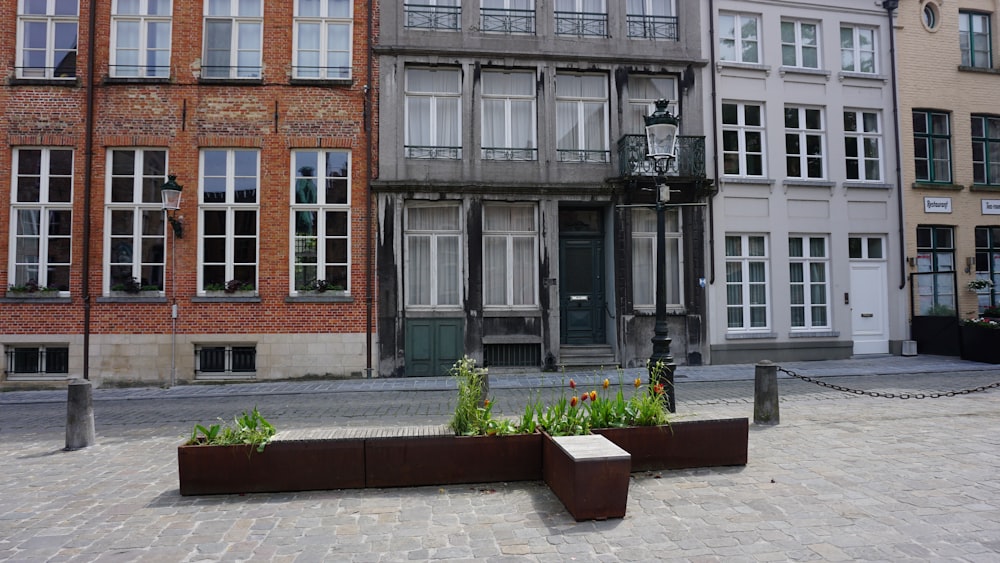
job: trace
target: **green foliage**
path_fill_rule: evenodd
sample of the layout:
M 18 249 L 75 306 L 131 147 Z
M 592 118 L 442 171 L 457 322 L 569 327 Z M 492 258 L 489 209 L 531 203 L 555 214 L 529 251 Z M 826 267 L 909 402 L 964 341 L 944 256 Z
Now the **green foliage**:
M 962 321 L 962 324 L 968 326 L 976 326 L 984 328 L 996 330 L 1000 330 L 1000 322 L 993 320 L 985 318 L 975 318 L 971 319 L 966 319 Z
M 494 418 L 492 412 L 493 405 L 487 396 L 488 388 L 488 377 L 486 368 L 477 368 L 474 360 L 466 356 L 456 362 L 450 372 L 456 378 L 458 385 L 458 394 L 456 406 L 450 425 L 457 435 L 471 436 L 482 435 L 505 435 L 515 433 L 517 426 L 511 420 Z
M 255 446 L 258 452 L 262 452 L 276 432 L 276 428 L 260 414 L 255 406 L 251 413 L 244 412 L 239 416 L 235 417 L 232 423 L 228 425 L 214 424 L 207 428 L 199 424 L 195 425 L 190 438 L 185 444 L 190 445 L 246 445 Z

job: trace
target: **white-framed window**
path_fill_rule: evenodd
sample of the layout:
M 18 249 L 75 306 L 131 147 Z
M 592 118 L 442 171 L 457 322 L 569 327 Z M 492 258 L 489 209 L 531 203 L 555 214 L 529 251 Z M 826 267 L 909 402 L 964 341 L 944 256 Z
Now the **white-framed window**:
M 842 25 L 840 29 L 841 57 L 841 71 L 871 74 L 877 73 L 876 40 L 876 28 L 847 25 Z
M 844 110 L 844 116 L 846 175 L 848 180 L 880 182 L 883 178 L 882 167 L 882 133 L 880 113 L 876 111 L 856 110 Z
M 721 61 L 755 64 L 761 63 L 759 39 L 760 33 L 760 16 L 756 14 L 734 13 L 720 13 L 719 18 L 719 32 L 720 42 L 719 57 Z
M 351 152 L 346 150 L 297 150 L 292 152 L 293 179 L 291 188 L 292 266 L 292 293 L 316 289 L 350 294 L 350 204 Z
M 258 79 L 262 77 L 263 0 L 205 0 L 204 11 L 204 52 L 201 70 L 203 78 L 222 79 Z
M 632 213 L 632 272 L 633 308 L 651 310 L 655 308 L 657 230 L 657 211 L 650 209 L 635 208 Z M 677 208 L 668 208 L 664 210 L 666 254 L 665 268 L 666 280 L 666 304 L 668 308 L 682 308 L 682 295 L 683 263 L 681 245 L 681 219 Z
M 352 70 L 353 2 L 346 0 L 295 0 L 294 9 L 294 59 L 293 78 L 312 79 L 350 79 Z
M 64 292 L 69 292 L 71 259 L 74 152 L 67 148 L 15 148 L 13 156 L 11 211 L 12 233 L 10 253 L 9 283 L 14 286 L 51 288 Z
M 992 59 L 990 14 L 961 10 L 959 10 L 959 32 L 962 66 L 980 68 L 992 68 Z
M 225 377 L 251 377 L 256 371 L 256 344 L 200 344 L 195 346 L 195 373 L 197 378 L 206 379 Z
M 784 112 L 786 156 L 786 173 L 789 178 L 814 179 L 825 179 L 825 127 L 822 110 L 817 108 L 786 106 Z
M 494 308 L 516 308 L 535 307 L 538 302 L 538 220 L 536 206 L 528 204 L 508 204 L 490 203 L 483 206 L 483 294 L 484 306 Z
M 200 208 L 199 283 L 200 291 L 239 290 L 256 289 L 258 284 L 259 180 L 259 151 L 255 149 L 202 149 L 200 156 Z
M 602 74 L 557 73 L 556 80 L 556 98 L 557 152 L 559 161 L 584 162 L 608 162 L 610 158 L 608 132 L 608 91 L 607 76 Z
M 608 19 L 607 9 L 605 0 L 555 0 L 554 15 L 556 34 L 561 35 L 572 35 L 584 37 L 607 37 Z
M 626 6 L 627 36 L 631 38 L 659 39 L 678 40 L 678 22 L 674 4 L 674 0 L 628 0 Z
M 78 34 L 79 4 L 78 0 L 18 0 L 16 69 L 18 78 L 37 79 L 72 79 L 76 77 L 76 65 Z
M 462 231 L 461 208 L 456 204 L 414 204 L 406 206 L 404 218 L 405 259 L 404 264 L 406 303 L 408 308 L 439 308 L 456 309 L 462 305 Z
M 645 117 L 653 113 L 656 101 L 662 99 L 669 100 L 668 109 L 673 115 L 678 115 L 676 102 L 678 98 L 675 77 L 671 76 L 630 74 L 628 78 L 627 90 L 628 92 L 625 113 L 623 117 L 623 125 L 625 134 L 639 134 L 645 136 Z
M 767 235 L 735 234 L 725 236 L 727 323 L 728 330 L 733 332 L 756 331 L 766 331 L 770 325 L 770 309 L 768 297 L 769 257 Z
M 119 78 L 167 78 L 170 74 L 172 9 L 172 0 L 113 0 L 111 20 L 110 77 Z
M 536 121 L 536 95 L 535 76 L 534 72 L 516 71 L 484 70 L 481 75 L 482 107 L 482 159 L 487 160 L 537 160 Z
M 938 111 L 914 109 L 912 114 L 914 137 L 915 171 L 916 180 L 921 182 L 950 183 L 952 179 L 951 172 L 951 146 L 950 113 Z
M 830 300 L 828 238 L 824 236 L 789 236 L 790 309 L 792 330 L 801 329 L 810 330 L 830 328 L 829 304 Z
M 405 12 L 405 27 L 415 29 L 456 31 L 460 29 L 461 19 L 461 2 L 457 0 L 405 0 L 403 4 Z
M 461 97 L 462 75 L 460 69 L 442 69 L 406 68 L 405 108 L 405 153 L 408 158 L 462 159 L 461 126 Z
M 816 69 L 820 68 L 819 47 L 819 28 L 816 23 L 794 20 L 781 21 L 782 66 Z
M 722 106 L 722 131 L 724 174 L 745 177 L 765 177 L 764 143 L 765 136 L 763 104 L 754 102 L 723 101 Z
M 167 153 L 165 149 L 117 148 L 108 150 L 104 249 L 105 253 L 104 291 L 122 291 L 163 290 L 166 240 L 165 222 L 160 187 L 166 179 Z
M 5 346 L 6 364 L 5 370 L 8 378 L 13 380 L 24 379 L 46 379 L 48 375 L 64 380 L 69 372 L 69 349 L 68 345 L 55 344 L 51 345 L 31 345 L 20 344 Z

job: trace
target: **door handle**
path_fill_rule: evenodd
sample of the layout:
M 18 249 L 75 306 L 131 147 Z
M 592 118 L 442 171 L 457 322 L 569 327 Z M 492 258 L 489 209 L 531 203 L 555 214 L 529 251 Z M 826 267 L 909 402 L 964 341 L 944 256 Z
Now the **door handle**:
M 849 297 L 849 293 L 845 292 L 844 295 L 844 303 L 845 305 L 849 305 L 850 304 Z
M 874 317 L 874 314 L 872 313 L 861 313 L 860 317 L 861 316 L 863 318 L 870 318 Z

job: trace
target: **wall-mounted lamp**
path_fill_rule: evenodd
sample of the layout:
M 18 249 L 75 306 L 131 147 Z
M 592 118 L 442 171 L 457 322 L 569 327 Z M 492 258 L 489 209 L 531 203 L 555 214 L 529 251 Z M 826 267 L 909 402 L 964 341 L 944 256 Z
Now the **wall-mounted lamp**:
M 183 224 L 181 220 L 176 217 L 176 212 L 180 207 L 181 195 L 183 187 L 176 183 L 176 175 L 168 175 L 168 180 L 160 187 L 163 209 L 168 212 L 167 218 L 173 229 L 176 238 L 183 238 Z

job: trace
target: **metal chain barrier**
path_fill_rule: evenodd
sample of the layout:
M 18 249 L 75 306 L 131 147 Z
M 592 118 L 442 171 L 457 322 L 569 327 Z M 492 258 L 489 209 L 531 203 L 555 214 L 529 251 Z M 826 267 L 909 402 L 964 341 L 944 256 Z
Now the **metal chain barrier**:
M 949 397 L 987 391 L 996 388 L 1000 388 L 1000 382 L 996 382 L 991 384 L 962 390 L 952 391 L 937 393 L 902 393 L 882 392 L 853 389 L 819 380 L 814 378 L 798 374 L 793 371 L 777 366 L 777 370 L 797 379 L 831 389 L 847 393 L 858 395 L 864 395 L 877 398 L 917 399 Z

